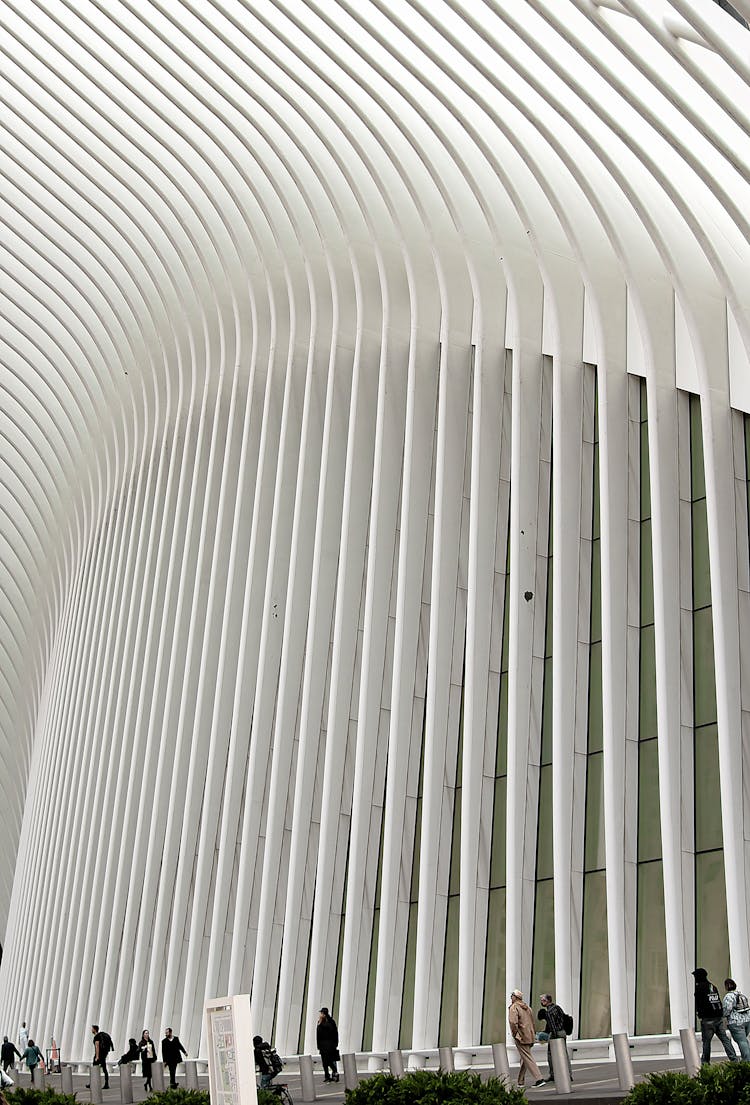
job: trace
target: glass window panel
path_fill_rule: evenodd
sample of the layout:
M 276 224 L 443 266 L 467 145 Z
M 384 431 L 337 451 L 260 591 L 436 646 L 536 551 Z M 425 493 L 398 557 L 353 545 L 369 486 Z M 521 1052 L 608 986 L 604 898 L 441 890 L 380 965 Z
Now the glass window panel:
M 700 400 L 698 396 L 690 395 L 690 437 L 691 459 L 691 498 L 695 500 L 705 496 L 705 490 L 703 456 L 703 449 Z
M 419 877 L 420 869 L 421 833 L 422 797 L 418 797 L 416 804 L 415 834 L 410 897 L 411 902 L 416 902 L 418 898 Z
M 601 641 L 591 643 L 590 649 L 588 738 L 587 745 L 589 753 L 600 751 L 603 747 L 603 716 L 602 693 L 602 651 Z
M 642 862 L 662 858 L 661 844 L 660 809 L 658 761 L 658 750 L 657 739 L 639 742 L 638 837 L 638 861 Z
M 417 920 L 418 903 L 414 902 L 410 906 L 407 933 L 406 953 L 404 971 L 404 985 L 402 995 L 401 1022 L 399 1036 L 399 1048 L 410 1048 L 413 1036 L 413 1020 L 416 950 Z
M 553 576 L 552 559 L 550 558 L 547 563 L 547 586 L 545 612 L 545 657 L 551 657 L 553 650 L 553 627 L 554 623 L 553 618 Z
M 588 755 L 586 789 L 585 844 L 585 871 L 602 870 L 605 866 L 604 811 L 603 778 L 603 753 Z
M 507 774 L 507 743 L 508 721 L 508 679 L 507 674 L 502 674 L 500 680 L 500 691 L 498 725 L 498 738 L 496 772 L 499 776 Z
M 374 913 L 366 1000 L 362 1050 L 368 1051 L 372 1049 L 374 1006 L 377 971 L 377 956 L 380 910 L 376 909 Z
M 716 704 L 712 614 L 711 607 L 707 607 L 694 612 L 693 619 L 694 694 L 694 724 L 697 728 L 717 721 Z
M 641 523 L 640 530 L 640 622 L 641 626 L 652 624 L 654 620 L 653 572 L 652 543 L 651 520 L 647 519 Z
M 552 757 L 552 708 L 553 700 L 552 687 L 553 675 L 553 662 L 551 656 L 544 661 L 544 675 L 542 705 L 542 727 L 541 760 L 543 764 L 551 763 Z
M 709 978 L 721 981 L 730 975 L 730 964 L 726 904 L 726 894 L 723 851 L 719 850 L 696 855 L 696 962 L 707 970 Z
M 696 610 L 711 604 L 711 595 L 706 500 L 702 499 L 692 504 L 692 562 L 693 606 Z
M 506 572 L 505 581 L 503 611 L 503 632 L 502 643 L 501 664 L 500 668 L 501 672 L 507 672 L 509 661 L 509 586 L 510 574 L 509 569 Z
M 494 797 L 492 839 L 492 845 L 490 865 L 490 887 L 504 887 L 506 883 L 506 812 L 507 780 L 505 776 L 495 780 Z
M 695 731 L 694 751 L 695 791 L 695 847 L 697 852 L 719 848 L 723 846 L 718 742 L 717 728 L 714 724 Z
M 538 883 L 536 887 L 532 964 L 532 979 L 531 994 L 536 995 L 548 991 L 554 993 L 555 988 L 554 917 L 554 892 L 552 878 Z
M 599 459 L 599 448 L 595 445 L 594 452 L 593 479 L 593 501 L 592 524 L 592 538 L 597 539 L 600 537 L 600 482 Z
M 579 1037 L 588 1039 L 608 1037 L 610 1033 L 610 1004 L 608 958 L 606 883 L 606 874 L 602 871 L 586 874 L 584 881 L 581 975 L 581 995 Z
M 636 948 L 636 992 L 635 1031 L 637 1035 L 658 1034 L 670 1032 L 670 1011 L 668 986 L 662 867 L 661 860 L 638 865 Z
M 648 440 L 648 424 L 644 421 L 641 425 L 640 442 L 640 517 L 642 521 L 651 517 L 650 476 L 650 462 Z
M 640 421 L 646 421 L 648 417 L 647 388 L 647 384 L 645 378 L 640 378 Z
M 553 874 L 553 844 L 552 765 L 540 768 L 539 806 L 537 844 L 537 879 L 544 879 L 551 878 Z
M 591 641 L 601 641 L 601 545 L 598 539 L 592 543 L 591 602 Z
M 458 940 L 459 918 L 459 898 L 455 896 L 448 899 L 442 996 L 441 1000 L 439 1046 L 451 1046 L 457 1044 L 458 994 Z
M 655 644 L 654 629 L 653 625 L 642 627 L 640 633 L 639 709 L 639 739 L 644 740 L 657 736 L 656 674 L 655 669 Z
M 452 834 L 451 859 L 449 881 L 449 895 L 458 894 L 460 885 L 460 855 L 461 833 L 461 798 L 462 792 L 459 787 L 454 793 L 454 804 Z
M 504 1040 L 506 1035 L 505 1024 L 506 994 L 505 965 L 506 892 L 503 888 L 490 890 L 489 899 L 486 952 L 482 1043 L 492 1043 Z

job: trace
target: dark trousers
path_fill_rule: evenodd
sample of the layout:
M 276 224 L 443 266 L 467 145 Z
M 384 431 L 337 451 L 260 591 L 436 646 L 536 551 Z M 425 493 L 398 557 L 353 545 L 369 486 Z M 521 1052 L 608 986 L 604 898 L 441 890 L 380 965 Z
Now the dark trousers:
M 177 1088 L 176 1076 L 176 1072 L 177 1066 L 179 1061 L 174 1061 L 166 1064 L 168 1068 L 170 1077 L 170 1088 Z
M 728 1057 L 735 1061 L 737 1057 L 730 1039 L 724 1026 L 723 1017 L 701 1018 L 701 1031 L 703 1048 L 701 1060 L 703 1064 L 709 1064 L 711 1060 L 711 1042 L 714 1035 L 718 1037 Z
M 328 1053 L 325 1057 L 321 1052 L 321 1057 L 325 1078 L 328 1080 L 338 1077 L 337 1066 L 336 1060 L 332 1059 Z

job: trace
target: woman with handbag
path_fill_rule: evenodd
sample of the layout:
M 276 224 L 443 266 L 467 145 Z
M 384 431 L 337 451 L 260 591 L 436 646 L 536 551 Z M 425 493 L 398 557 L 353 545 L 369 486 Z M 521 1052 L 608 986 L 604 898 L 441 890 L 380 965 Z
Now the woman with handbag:
M 339 1037 L 336 1023 L 330 1015 L 327 1006 L 320 1009 L 317 1027 L 317 1043 L 325 1075 L 324 1082 L 339 1082 L 339 1075 L 337 1069 L 337 1061 L 339 1057 L 338 1047 Z
M 142 1065 L 142 1071 L 144 1079 L 144 1090 L 148 1091 L 152 1091 L 152 1063 L 158 1059 L 154 1042 L 151 1038 L 148 1030 L 144 1028 L 141 1040 L 138 1046 Z

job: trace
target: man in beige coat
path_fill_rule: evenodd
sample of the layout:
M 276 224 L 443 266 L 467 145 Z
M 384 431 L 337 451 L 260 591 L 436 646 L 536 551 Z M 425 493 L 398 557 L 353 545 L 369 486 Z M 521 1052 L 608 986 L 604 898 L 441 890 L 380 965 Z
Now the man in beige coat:
M 525 1076 L 527 1069 L 533 1080 L 535 1086 L 540 1086 L 545 1084 L 538 1067 L 531 1054 L 531 1047 L 535 1040 L 535 1028 L 532 1010 L 524 1000 L 521 991 L 515 989 L 511 995 L 511 1002 L 508 1014 L 508 1019 L 511 1033 L 520 1057 L 520 1067 L 518 1075 L 518 1086 L 523 1088 L 525 1081 Z

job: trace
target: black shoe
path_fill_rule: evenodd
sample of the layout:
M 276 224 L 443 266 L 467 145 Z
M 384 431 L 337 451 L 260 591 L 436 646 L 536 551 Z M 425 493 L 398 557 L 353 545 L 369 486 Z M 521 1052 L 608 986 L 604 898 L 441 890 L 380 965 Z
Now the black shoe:
M 545 1085 L 546 1081 L 543 1079 L 539 1079 L 534 1083 L 535 1087 L 540 1087 Z
M 324 1078 L 324 1082 L 327 1083 L 331 1081 L 331 1079 L 327 1074 Z

